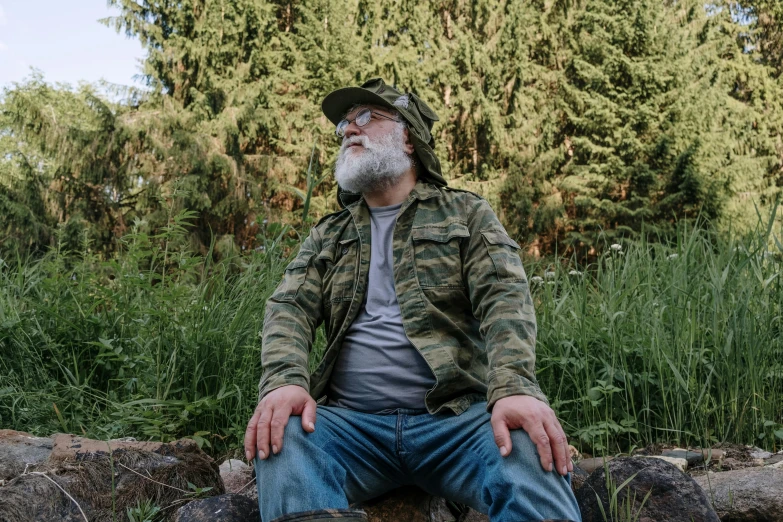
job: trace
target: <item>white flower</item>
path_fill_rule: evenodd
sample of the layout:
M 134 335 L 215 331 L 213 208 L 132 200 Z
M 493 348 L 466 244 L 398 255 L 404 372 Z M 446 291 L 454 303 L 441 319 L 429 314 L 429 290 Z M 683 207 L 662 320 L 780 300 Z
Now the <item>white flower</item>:
M 619 244 L 615 243 L 610 246 L 610 249 L 615 252 L 619 252 L 622 250 L 622 246 Z
M 544 275 L 546 279 L 555 279 L 556 275 L 557 274 L 553 271 L 546 271 L 544 274 Z
M 569 271 L 569 275 L 574 276 L 581 276 L 583 272 L 573 269 Z
M 531 278 L 531 282 L 535 284 L 540 284 L 544 281 L 542 277 L 538 276 L 534 276 Z
M 679 257 L 677 253 L 674 253 L 667 256 L 668 261 L 669 260 L 673 260 L 678 258 Z

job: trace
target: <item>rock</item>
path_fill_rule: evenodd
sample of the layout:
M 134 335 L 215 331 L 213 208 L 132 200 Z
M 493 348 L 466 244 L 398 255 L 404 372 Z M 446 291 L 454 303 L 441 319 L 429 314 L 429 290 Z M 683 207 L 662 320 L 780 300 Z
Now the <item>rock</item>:
M 634 477 L 628 485 L 617 493 L 617 506 L 622 509 L 631 502 L 632 514 L 641 522 L 720 522 L 705 493 L 690 477 L 684 474 L 673 465 L 661 459 L 633 457 L 618 457 L 607 464 L 613 482 L 617 488 L 631 477 Z M 609 503 L 610 495 L 606 487 L 605 469 L 599 467 L 588 479 L 583 487 L 575 493 L 582 513 L 583 522 L 605 522 L 598 503 L 599 498 L 607 517 L 611 518 Z M 641 503 L 650 491 L 650 496 L 640 509 Z
M 190 440 L 183 440 L 166 443 L 123 441 L 98 441 L 71 435 L 58 434 L 53 437 L 53 444 L 47 459 L 35 465 L 35 471 L 14 478 L 0 488 L 0 520 L 34 520 L 38 522 L 69 520 L 85 520 L 77 508 L 82 508 L 89 520 L 112 520 L 112 512 L 125 513 L 127 508 L 137 506 L 140 501 L 150 500 L 157 506 L 177 505 L 194 494 L 211 495 L 223 493 L 223 485 L 219 475 L 217 465 Z M 192 490 L 188 484 L 193 483 L 199 491 Z M 68 492 L 72 499 L 62 491 Z
M 685 472 L 688 466 L 687 460 L 684 458 L 677 458 L 666 456 L 650 455 L 652 456 L 640 456 L 636 458 L 652 458 L 662 460 L 671 464 L 678 468 L 681 472 Z
M 17 521 L 56 522 L 85 522 L 85 517 L 90 521 L 93 517 L 93 512 L 86 503 L 76 501 L 68 497 L 64 492 L 71 489 L 71 481 L 66 477 L 61 477 L 54 475 L 45 476 L 38 472 L 32 472 L 14 479 L 7 485 L 0 488 L 0 521 L 6 522 Z
M 258 494 L 254 478 L 254 472 L 253 468 L 241 461 L 235 459 L 231 459 L 222 463 L 219 467 L 220 475 L 227 493 L 231 493 L 242 494 L 257 503 L 258 499 Z
M 685 459 L 688 467 L 696 466 L 704 462 L 705 457 L 702 451 L 690 451 L 680 448 L 675 448 L 675 449 L 664 451 L 661 456 L 681 459 Z
M 768 468 L 773 469 L 779 469 L 783 470 L 783 461 L 780 461 L 776 463 L 768 466 Z
M 242 495 L 236 494 L 224 494 L 200 500 L 194 500 L 177 510 L 173 518 L 173 522 L 239 522 L 260 521 L 259 507 L 257 503 Z
M 611 461 L 614 457 L 609 456 L 605 457 L 600 457 L 584 459 L 578 462 L 577 466 L 589 474 L 595 471 L 596 469 L 604 467 L 604 463 Z
M 235 471 L 244 471 L 253 469 L 249 465 L 242 461 L 235 459 L 228 459 L 219 465 L 219 470 L 221 474 L 230 472 Z
M 773 454 L 771 452 L 765 451 L 761 450 L 763 451 L 754 451 L 750 453 L 750 456 L 755 459 L 762 459 L 762 460 L 770 458 Z
M 763 468 L 753 468 L 717 473 L 713 473 L 695 478 L 696 481 L 713 501 L 716 511 L 722 520 L 729 520 L 733 522 L 745 521 L 762 522 L 783 522 L 783 470 L 765 467 Z
M 463 505 L 447 502 L 444 498 L 434 497 L 415 487 L 404 487 L 392 491 L 373 500 L 353 507 L 363 509 L 367 514 L 369 522 L 457 522 L 489 522 L 488 517 Z
M 771 466 L 780 462 L 783 461 L 783 454 L 776 454 L 771 457 L 765 461 L 765 465 L 767 466 Z
M 114 452 L 132 451 L 158 454 L 163 456 L 172 455 L 179 448 L 198 448 L 196 442 L 190 439 L 182 439 L 170 443 L 154 442 L 141 442 L 125 439 L 118 439 L 110 441 L 99 441 L 68 434 L 54 434 L 53 439 L 53 447 L 49 460 L 58 462 L 90 460 L 104 456 L 108 456 L 110 450 Z
M 573 467 L 573 470 L 571 474 L 571 489 L 575 492 L 583 486 L 589 476 L 589 474 L 577 465 Z
M 21 474 L 27 469 L 46 461 L 52 451 L 53 441 L 49 438 L 36 437 L 28 433 L 9 430 L 0 430 L 0 481 L 7 481 Z
M 582 455 L 581 454 L 574 446 L 570 445 L 568 447 L 571 460 L 574 461 L 578 461 L 582 459 Z

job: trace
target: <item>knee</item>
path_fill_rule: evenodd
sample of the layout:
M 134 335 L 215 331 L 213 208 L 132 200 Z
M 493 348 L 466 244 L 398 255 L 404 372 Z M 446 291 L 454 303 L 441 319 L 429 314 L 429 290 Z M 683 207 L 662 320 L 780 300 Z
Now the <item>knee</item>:
M 540 460 L 538 451 L 536 446 L 526 431 L 520 429 L 510 431 L 511 435 L 513 456 L 516 460 L 521 460 L 524 465 L 536 465 L 543 470 L 540 466 Z

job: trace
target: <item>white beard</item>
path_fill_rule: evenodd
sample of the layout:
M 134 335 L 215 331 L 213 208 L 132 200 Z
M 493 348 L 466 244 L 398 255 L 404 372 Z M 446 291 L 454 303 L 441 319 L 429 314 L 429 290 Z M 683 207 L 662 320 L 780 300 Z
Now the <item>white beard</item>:
M 366 135 L 360 135 L 345 139 L 342 144 L 335 167 L 335 178 L 341 188 L 350 192 L 367 194 L 385 190 L 395 185 L 412 166 L 412 158 L 403 150 L 404 144 L 404 124 L 398 124 L 394 130 L 372 143 Z M 356 142 L 364 148 L 356 151 L 348 147 Z

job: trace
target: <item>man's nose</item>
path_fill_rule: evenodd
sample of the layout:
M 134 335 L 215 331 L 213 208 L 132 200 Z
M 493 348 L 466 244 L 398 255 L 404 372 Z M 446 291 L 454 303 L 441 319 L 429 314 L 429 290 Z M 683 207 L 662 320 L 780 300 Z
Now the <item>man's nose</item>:
M 360 134 L 360 128 L 357 124 L 356 126 L 355 120 L 351 121 L 345 129 L 345 133 L 344 136 L 345 138 L 349 138 Z

